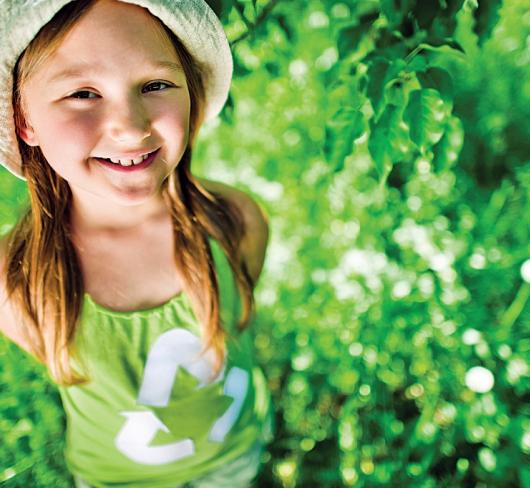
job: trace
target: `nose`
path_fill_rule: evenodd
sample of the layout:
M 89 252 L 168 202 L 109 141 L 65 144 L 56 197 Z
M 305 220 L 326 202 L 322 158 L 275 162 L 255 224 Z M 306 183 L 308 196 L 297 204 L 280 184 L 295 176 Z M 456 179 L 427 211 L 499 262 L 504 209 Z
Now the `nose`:
M 108 119 L 108 131 L 112 140 L 122 143 L 130 143 L 134 144 L 145 139 L 151 135 L 151 121 L 146 109 L 140 100 L 132 95 L 122 102 L 114 104 L 109 107 Z

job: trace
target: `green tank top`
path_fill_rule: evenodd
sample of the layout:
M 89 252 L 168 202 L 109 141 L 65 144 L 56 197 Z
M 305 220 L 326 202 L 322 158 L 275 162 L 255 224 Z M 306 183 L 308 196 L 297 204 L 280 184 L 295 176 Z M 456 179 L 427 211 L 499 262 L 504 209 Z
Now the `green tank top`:
M 167 488 L 190 481 L 205 474 L 245 453 L 258 439 L 268 443 L 272 437 L 272 401 L 262 370 L 255 362 L 253 355 L 253 340 L 250 327 L 238 335 L 235 327 L 240 313 L 240 298 L 230 266 L 221 248 L 214 240 L 210 240 L 220 289 L 221 318 L 228 334 L 226 359 L 221 373 L 212 380 L 211 351 L 199 358 L 202 344 L 200 327 L 185 293 L 181 293 L 163 305 L 150 309 L 131 312 L 115 312 L 97 305 L 86 293 L 75 343 L 92 381 L 86 385 L 59 388 L 67 420 L 65 459 L 70 471 L 96 487 Z M 74 367 L 82 364 L 73 360 Z

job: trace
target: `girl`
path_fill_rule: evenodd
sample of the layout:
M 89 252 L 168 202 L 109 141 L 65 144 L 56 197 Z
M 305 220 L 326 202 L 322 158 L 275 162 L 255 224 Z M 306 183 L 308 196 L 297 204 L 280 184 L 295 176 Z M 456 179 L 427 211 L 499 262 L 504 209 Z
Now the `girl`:
M 253 314 L 253 291 L 262 267 L 268 238 L 267 220 L 257 204 L 246 194 L 220 184 L 196 179 L 190 171 L 193 143 L 202 122 L 218 115 L 228 95 L 233 61 L 221 23 L 203 0 L 3 0 L 1 10 L 0 37 L 6 41 L 1 49 L 0 85 L 7 88 L 0 96 L 0 163 L 27 182 L 31 206 L 0 246 L 0 331 L 46 365 L 60 392 L 67 418 L 66 461 L 79 487 L 246 487 L 257 474 L 264 444 L 272 439 L 272 402 L 261 370 L 254 362 L 248 324 Z

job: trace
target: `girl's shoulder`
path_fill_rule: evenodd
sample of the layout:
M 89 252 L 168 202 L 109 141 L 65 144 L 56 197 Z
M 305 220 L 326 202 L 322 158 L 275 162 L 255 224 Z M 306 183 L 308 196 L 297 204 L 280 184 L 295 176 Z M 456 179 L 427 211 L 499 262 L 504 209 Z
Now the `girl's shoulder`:
M 24 350 L 31 354 L 30 347 L 22 333 L 22 326 L 20 317 L 17 316 L 7 296 L 6 283 L 7 272 L 6 263 L 7 237 L 3 235 L 0 239 L 0 333 L 5 336 Z
M 250 275 L 256 285 L 262 270 L 265 258 L 269 237 L 269 220 L 267 215 L 261 206 L 248 194 L 234 187 L 218 182 L 199 178 L 199 180 L 206 190 L 219 194 L 233 203 L 240 211 L 244 220 L 245 230 L 240 245 L 241 253 Z

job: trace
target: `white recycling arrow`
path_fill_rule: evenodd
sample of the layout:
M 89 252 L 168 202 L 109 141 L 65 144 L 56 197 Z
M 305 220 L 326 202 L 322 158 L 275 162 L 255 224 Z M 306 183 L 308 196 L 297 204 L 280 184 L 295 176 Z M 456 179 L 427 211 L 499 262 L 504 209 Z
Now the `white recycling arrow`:
M 176 376 L 179 367 L 184 368 L 199 381 L 196 389 L 221 381 L 225 377 L 226 362 L 218 375 L 211 381 L 213 359 L 213 352 L 209 350 L 201 357 L 202 344 L 200 338 L 185 329 L 175 328 L 160 335 L 150 349 L 145 367 L 142 381 L 137 400 L 138 404 L 149 406 L 164 407 L 168 405 Z M 125 411 L 120 413 L 127 419 L 116 438 L 115 444 L 122 453 L 138 463 L 157 465 L 172 462 L 194 454 L 195 448 L 193 441 L 189 438 L 161 446 L 149 446 L 159 429 L 169 433 L 167 426 L 151 411 Z M 234 399 L 227 411 L 216 421 L 209 434 L 210 442 L 222 442 L 238 418 L 248 390 L 249 380 L 249 372 L 237 367 L 231 367 L 224 385 L 224 394 Z
M 144 411 L 140 412 L 120 412 L 126 419 L 126 421 L 116 438 L 115 443 L 117 448 L 131 459 L 142 464 L 157 465 L 168 463 L 191 455 L 195 452 L 193 440 L 187 439 L 160 446 L 151 446 L 149 445 L 159 429 L 169 433 L 169 430 L 152 411 Z
M 230 368 L 230 370 L 225 381 L 224 388 L 224 394 L 235 399 L 227 410 L 215 423 L 209 434 L 209 440 L 215 442 L 222 442 L 238 418 L 248 389 L 249 375 L 247 371 L 237 367 Z
M 200 339 L 189 331 L 181 328 L 174 328 L 160 335 L 151 347 L 145 367 L 142 383 L 137 402 L 143 405 L 163 407 L 168 404 L 178 368 L 182 367 L 199 380 L 197 389 L 206 385 L 212 373 L 213 352 L 209 351 L 199 358 L 202 347 Z M 224 377 L 225 364 L 213 382 L 219 381 Z

